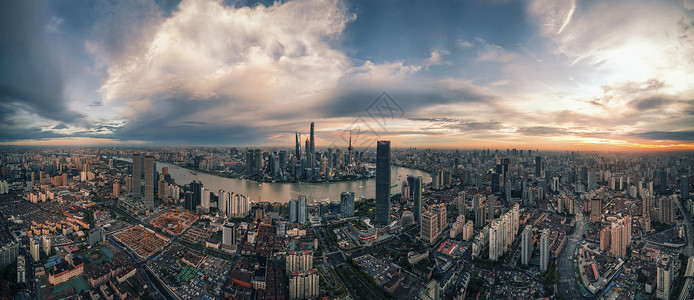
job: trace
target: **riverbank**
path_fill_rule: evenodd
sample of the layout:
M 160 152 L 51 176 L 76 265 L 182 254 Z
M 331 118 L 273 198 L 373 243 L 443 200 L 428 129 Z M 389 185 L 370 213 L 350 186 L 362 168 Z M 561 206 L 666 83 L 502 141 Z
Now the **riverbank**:
M 368 180 L 376 178 L 372 176 L 368 177 L 363 177 L 355 175 L 353 176 L 342 176 L 337 179 L 329 180 L 314 180 L 306 181 L 284 180 L 280 180 L 268 178 L 258 179 L 259 178 L 248 177 L 243 174 L 239 174 L 223 172 L 205 170 L 201 169 L 197 169 L 179 165 L 174 163 L 169 163 L 188 170 L 195 172 L 200 172 L 220 177 L 236 179 L 260 183 L 285 183 L 289 184 L 296 183 L 320 184 L 325 183 L 335 183 Z
M 193 181 L 202 182 L 204 187 L 215 193 L 220 190 L 231 192 L 248 196 L 254 202 L 277 202 L 284 203 L 303 195 L 311 203 L 325 201 L 339 202 L 343 192 L 354 192 L 355 199 L 360 197 L 371 198 L 375 197 L 375 180 L 366 179 L 334 182 L 327 182 L 323 181 L 314 183 L 300 182 L 257 182 L 249 180 L 236 178 L 232 176 L 222 176 L 212 173 L 199 170 L 193 170 L 174 164 L 157 162 L 157 169 L 161 171 L 161 167 L 166 167 L 172 179 L 174 179 L 176 184 L 183 186 Z M 423 177 L 424 182 L 430 182 L 431 176 L 425 172 L 396 166 L 391 167 L 391 183 L 396 185 L 391 187 L 391 195 L 401 192 L 400 184 L 410 175 Z M 132 162 L 130 158 L 118 158 L 123 161 Z

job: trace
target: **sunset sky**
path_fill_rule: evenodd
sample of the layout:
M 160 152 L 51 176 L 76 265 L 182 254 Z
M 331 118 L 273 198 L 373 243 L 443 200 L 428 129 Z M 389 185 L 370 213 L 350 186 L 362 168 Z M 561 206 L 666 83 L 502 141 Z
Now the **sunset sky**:
M 61 144 L 231 145 L 293 146 L 295 130 L 308 136 L 309 122 L 315 121 L 318 148 L 343 144 L 351 128 L 355 145 L 370 145 L 371 139 L 390 139 L 397 147 L 493 148 L 592 150 L 694 149 L 694 0 L 660 1 L 370 1 L 301 0 L 276 2 L 184 0 L 180 1 L 4 1 L 0 2 L 0 144 Z

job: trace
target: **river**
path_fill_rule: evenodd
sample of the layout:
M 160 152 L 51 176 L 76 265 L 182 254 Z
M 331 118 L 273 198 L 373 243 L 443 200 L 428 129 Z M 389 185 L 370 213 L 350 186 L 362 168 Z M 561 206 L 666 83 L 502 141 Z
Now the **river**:
M 160 173 L 162 168 L 167 167 L 169 173 L 178 185 L 184 185 L 194 181 L 201 181 L 204 187 L 217 194 L 220 189 L 249 196 L 252 202 L 264 201 L 285 203 L 292 199 L 297 199 L 298 195 L 306 195 L 309 203 L 322 200 L 339 202 L 341 193 L 347 191 L 355 192 L 355 199 L 362 197 L 375 198 L 375 177 L 368 179 L 341 182 L 321 183 L 276 183 L 258 182 L 218 176 L 201 172 L 194 174 L 191 170 L 168 163 L 156 162 L 157 168 Z M 402 183 L 410 174 L 423 177 L 423 183 L 431 183 L 431 176 L 424 171 L 402 167 L 395 166 L 391 168 L 391 194 L 400 193 Z M 130 158 L 120 159 L 131 162 Z

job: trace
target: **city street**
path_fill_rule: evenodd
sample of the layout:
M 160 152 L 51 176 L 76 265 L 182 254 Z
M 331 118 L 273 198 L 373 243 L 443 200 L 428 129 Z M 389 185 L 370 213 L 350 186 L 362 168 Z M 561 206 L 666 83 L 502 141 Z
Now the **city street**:
M 558 290 L 568 299 L 578 299 L 583 298 L 575 280 L 574 269 L 573 256 L 584 232 L 585 232 L 587 224 L 582 211 L 577 203 L 575 203 L 576 210 L 576 228 L 572 235 L 567 239 L 567 243 L 564 249 L 560 254 L 558 261 L 558 269 L 559 275 Z
M 694 231 L 694 227 L 692 224 L 692 216 L 684 210 L 683 206 L 681 205 L 681 201 L 676 201 L 679 210 L 684 217 L 684 221 L 686 228 L 686 232 L 685 236 L 687 237 L 687 242 L 686 246 L 681 249 L 681 253 L 682 253 L 688 256 L 694 256 L 694 238 L 692 238 Z

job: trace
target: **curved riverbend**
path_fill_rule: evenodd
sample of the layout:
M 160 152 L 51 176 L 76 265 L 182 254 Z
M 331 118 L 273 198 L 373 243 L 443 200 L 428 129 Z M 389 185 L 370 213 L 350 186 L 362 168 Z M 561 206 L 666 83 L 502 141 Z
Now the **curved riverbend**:
M 162 167 L 168 167 L 168 172 L 178 185 L 188 184 L 194 180 L 202 182 L 205 187 L 216 195 L 221 188 L 226 191 L 248 195 L 253 202 L 279 202 L 284 203 L 301 195 L 306 195 L 309 202 L 318 201 L 328 201 L 339 202 L 341 193 L 347 191 L 355 192 L 355 198 L 365 197 L 374 199 L 375 193 L 375 178 L 340 182 L 318 183 L 277 183 L 259 182 L 218 176 L 201 172 L 194 174 L 191 170 L 168 163 L 157 162 L 157 168 L 160 173 Z M 401 183 L 410 175 L 423 176 L 423 182 L 431 182 L 431 176 L 423 171 L 403 167 L 393 166 L 391 170 L 391 194 L 401 193 Z M 129 159 L 121 159 L 125 161 L 132 161 Z

